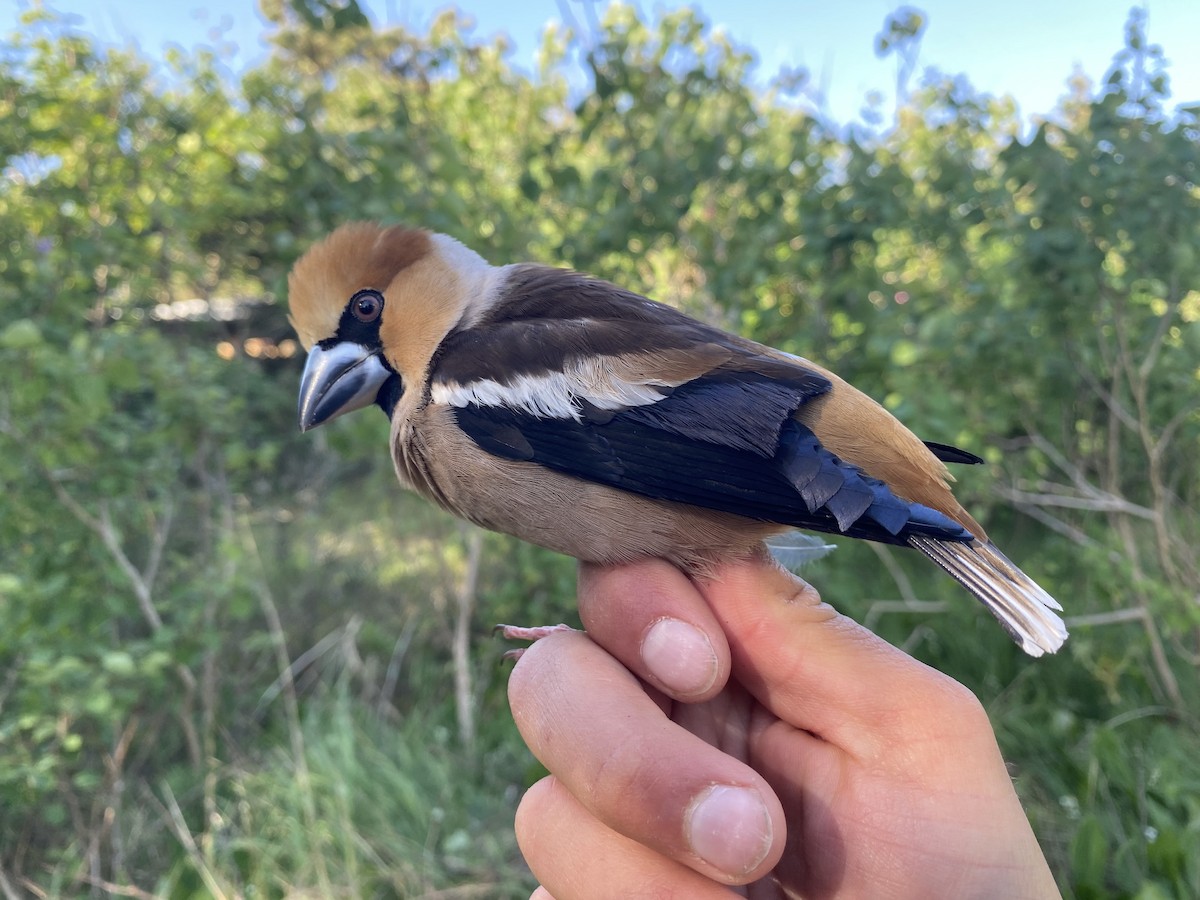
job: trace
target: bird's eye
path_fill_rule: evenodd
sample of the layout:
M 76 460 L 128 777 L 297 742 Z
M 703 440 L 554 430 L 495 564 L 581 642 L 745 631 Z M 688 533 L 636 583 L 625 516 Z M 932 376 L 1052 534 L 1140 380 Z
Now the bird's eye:
M 374 290 L 363 290 L 354 295 L 350 302 L 350 309 L 355 318 L 365 324 L 370 324 L 379 318 L 384 304 L 384 298 L 380 293 Z

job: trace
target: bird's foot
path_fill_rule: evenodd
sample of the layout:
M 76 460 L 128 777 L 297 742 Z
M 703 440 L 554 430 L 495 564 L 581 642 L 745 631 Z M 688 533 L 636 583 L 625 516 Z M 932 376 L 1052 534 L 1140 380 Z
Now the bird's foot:
M 576 630 L 570 626 L 563 624 L 529 627 L 501 624 L 493 627 L 493 632 L 500 635 L 507 640 L 514 640 L 530 642 L 534 642 L 557 632 L 568 632 Z
M 529 627 L 499 624 L 493 627 L 493 634 L 498 634 L 507 640 L 534 642 L 557 632 L 569 632 L 577 630 L 565 624 Z M 509 650 L 502 654 L 502 659 L 516 661 L 524 652 L 524 648 L 518 648 Z

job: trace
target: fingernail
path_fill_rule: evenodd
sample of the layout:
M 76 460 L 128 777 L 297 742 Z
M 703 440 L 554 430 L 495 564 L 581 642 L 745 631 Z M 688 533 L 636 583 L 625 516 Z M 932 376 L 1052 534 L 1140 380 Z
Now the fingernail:
M 646 633 L 641 646 L 641 658 L 646 667 L 662 686 L 680 695 L 689 696 L 702 693 L 712 686 L 718 674 L 718 660 L 712 645 L 705 634 L 696 627 L 677 619 L 665 618 L 656 622 Z
M 770 849 L 772 838 L 772 822 L 760 794 L 752 788 L 715 785 L 698 795 L 684 819 L 687 836 L 692 851 L 719 870 L 732 876 L 745 875 L 760 865 Z

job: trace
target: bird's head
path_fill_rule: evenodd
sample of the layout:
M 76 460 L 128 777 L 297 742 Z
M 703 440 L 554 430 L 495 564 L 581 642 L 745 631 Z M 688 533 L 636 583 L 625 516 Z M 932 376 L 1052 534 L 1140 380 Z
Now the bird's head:
M 448 237 L 423 230 L 361 222 L 344 225 L 310 249 L 295 263 L 288 280 L 290 319 L 308 353 L 299 399 L 299 425 L 304 432 L 347 412 L 377 403 L 390 413 L 408 384 L 422 384 L 429 361 L 442 339 L 466 313 L 478 281 L 492 268 L 480 257 Z

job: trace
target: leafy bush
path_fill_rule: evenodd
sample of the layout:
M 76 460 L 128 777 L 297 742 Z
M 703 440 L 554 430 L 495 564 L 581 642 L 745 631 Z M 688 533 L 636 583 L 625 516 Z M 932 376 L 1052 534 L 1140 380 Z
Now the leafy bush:
M 301 364 L 281 300 L 287 268 L 312 239 L 347 218 L 405 219 L 456 235 L 498 262 L 531 257 L 591 270 L 764 341 L 827 362 L 885 402 L 923 435 L 983 452 L 992 466 L 962 473 L 961 493 L 1003 547 L 1065 602 L 1074 636 L 1057 658 L 1031 663 L 947 580 L 891 550 L 847 544 L 807 572 L 833 603 L 972 687 L 988 706 L 1024 801 L 1068 897 L 1200 895 L 1200 741 L 1198 737 L 1200 430 L 1200 136 L 1194 107 L 1168 114 L 1162 57 L 1136 12 L 1104 86 L 1081 86 L 1023 142 L 1012 102 L 978 94 L 962 79 L 927 73 L 889 127 L 844 129 L 808 111 L 792 77 L 757 92 L 748 82 L 752 58 L 686 10 L 649 22 L 618 6 L 590 41 L 548 31 L 536 77 L 510 68 L 502 40 L 475 43 L 452 13 L 421 34 L 369 27 L 353 3 L 272 3 L 272 55 L 234 80 L 213 55 L 173 53 L 164 72 L 133 52 L 103 49 L 43 11 L 33 11 L 0 56 L 0 368 L 7 376 L 0 411 L 0 892 L 79 893 L 409 895 L 436 890 L 514 895 L 529 888 L 508 827 L 518 791 L 538 774 L 511 726 L 488 624 L 496 620 L 555 621 L 572 614 L 572 564 L 544 551 L 463 529 L 394 486 L 382 417 L 353 416 L 303 439 L 294 432 L 294 391 Z

